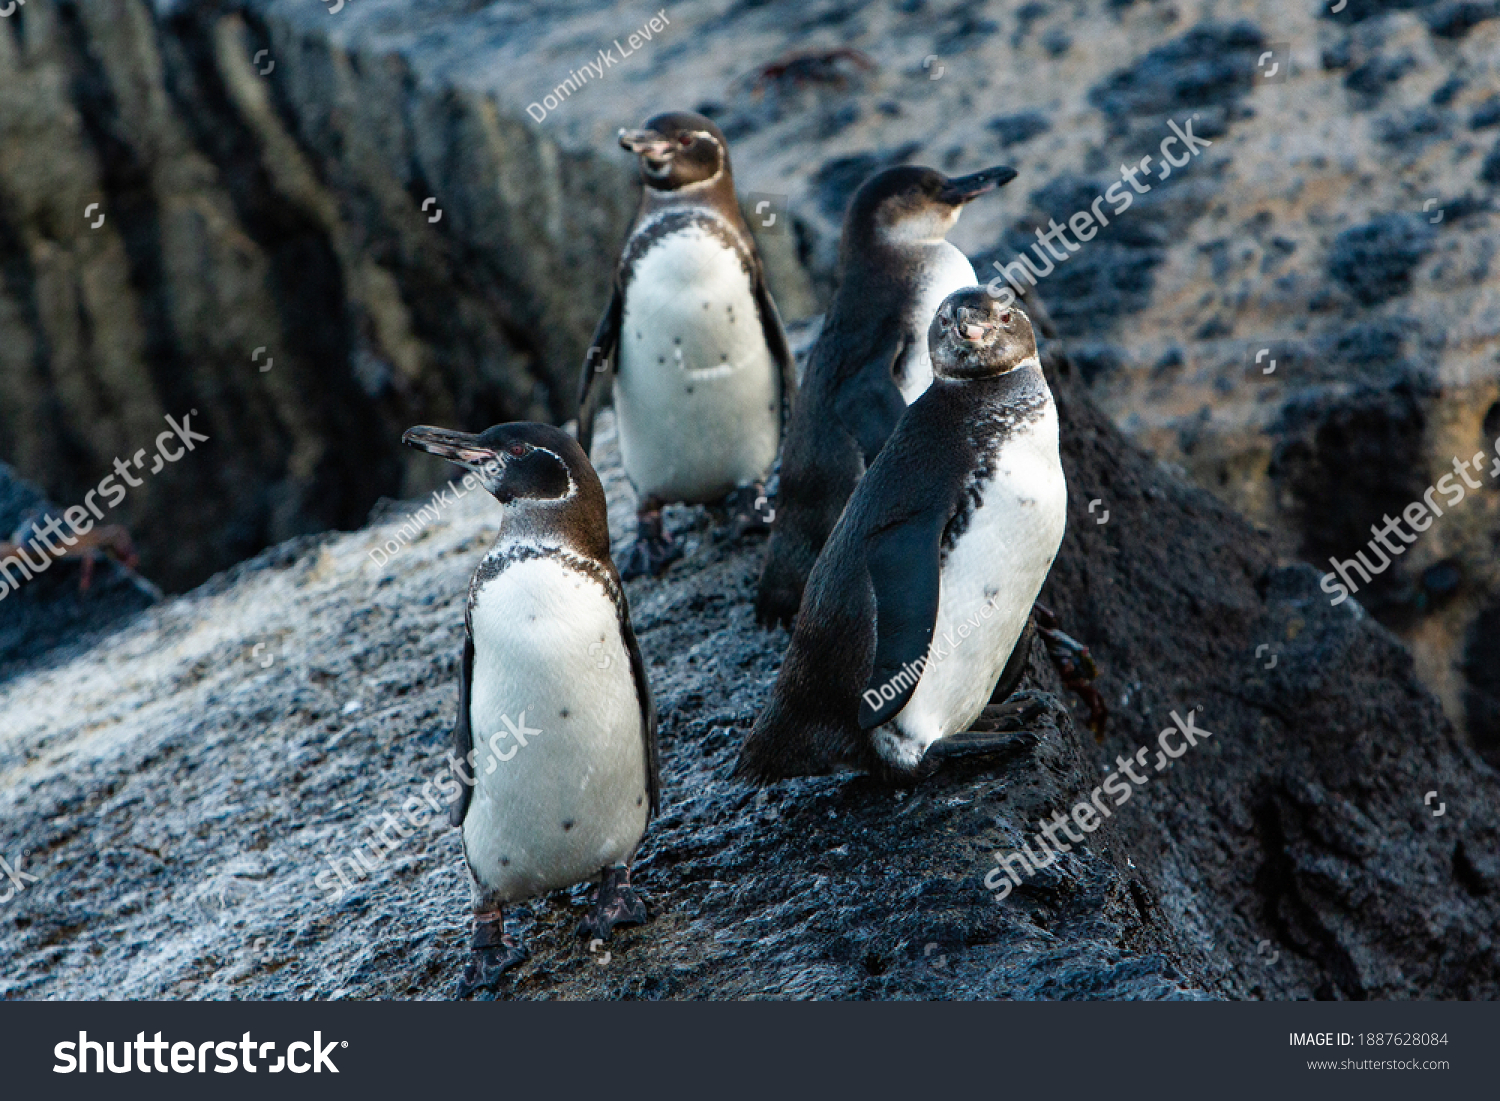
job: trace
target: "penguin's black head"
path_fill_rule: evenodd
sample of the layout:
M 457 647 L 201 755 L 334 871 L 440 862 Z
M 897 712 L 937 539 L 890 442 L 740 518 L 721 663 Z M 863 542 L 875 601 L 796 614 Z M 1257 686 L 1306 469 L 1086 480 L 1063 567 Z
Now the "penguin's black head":
M 730 172 L 727 141 L 719 127 L 706 117 L 692 112 L 670 112 L 650 118 L 642 129 L 619 131 L 620 145 L 638 155 L 644 182 L 649 188 L 659 191 L 674 191 L 691 185 L 729 178 Z
M 1038 354 L 1033 330 L 1027 314 L 1014 304 L 1005 305 L 976 285 L 953 292 L 941 304 L 929 328 L 928 339 L 935 376 L 948 379 L 969 379 L 994 376 L 1013 370 L 1029 361 L 1036 362 Z
M 876 240 L 887 244 L 925 243 L 941 240 L 956 222 L 964 205 L 978 196 L 1003 186 L 1018 175 L 1013 168 L 998 166 L 964 177 L 950 178 L 933 169 L 920 166 L 898 166 L 876 173 L 860 187 L 850 205 L 845 221 L 845 240 Z
M 578 443 L 558 428 L 540 423 L 518 422 L 499 425 L 475 435 L 429 426 L 412 427 L 403 434 L 402 443 L 441 457 L 478 474 L 483 485 L 502 504 L 524 501 L 561 502 L 579 496 L 581 484 L 588 480 L 582 473 L 587 467 L 593 484 L 598 484 Z

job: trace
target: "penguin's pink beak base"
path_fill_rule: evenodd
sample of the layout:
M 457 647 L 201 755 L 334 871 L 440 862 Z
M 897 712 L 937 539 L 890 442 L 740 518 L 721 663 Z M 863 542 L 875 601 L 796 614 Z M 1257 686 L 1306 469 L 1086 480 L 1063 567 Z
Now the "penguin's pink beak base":
M 403 444 L 424 451 L 473 470 L 492 465 L 504 466 L 503 458 L 473 435 L 431 426 L 417 426 L 407 430 L 402 437 Z
M 619 133 L 619 145 L 632 152 L 658 161 L 666 159 L 672 151 L 672 143 L 664 136 L 656 131 L 647 129 L 631 130 L 622 129 Z
M 962 308 L 956 311 L 955 322 L 956 335 L 965 342 L 976 345 L 988 343 L 997 326 L 991 319 L 978 311 Z M 1010 315 L 1006 314 L 1001 321 L 1008 321 Z

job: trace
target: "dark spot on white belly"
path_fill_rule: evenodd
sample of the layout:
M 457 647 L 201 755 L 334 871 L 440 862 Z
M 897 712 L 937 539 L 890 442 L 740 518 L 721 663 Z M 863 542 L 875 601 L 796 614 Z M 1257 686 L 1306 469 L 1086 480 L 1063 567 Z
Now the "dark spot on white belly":
M 508 866 L 510 862 L 510 858 L 506 856 L 502 856 L 500 862 L 502 867 Z
M 562 827 L 565 832 L 571 830 L 575 824 L 574 820 L 571 819 L 562 821 Z
M 567 719 L 571 712 L 567 709 L 562 709 L 559 713 L 559 717 L 563 719 Z

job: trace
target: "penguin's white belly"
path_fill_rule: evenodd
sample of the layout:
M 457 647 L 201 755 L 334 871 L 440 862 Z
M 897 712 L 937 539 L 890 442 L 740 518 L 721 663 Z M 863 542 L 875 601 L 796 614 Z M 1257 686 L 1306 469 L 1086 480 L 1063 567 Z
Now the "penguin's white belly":
M 575 884 L 630 856 L 643 834 L 649 812 L 644 735 L 631 667 L 613 603 L 593 579 L 550 557 L 515 562 L 483 586 L 474 601 L 471 620 L 475 650 L 470 705 L 476 783 L 462 829 L 466 856 L 483 892 L 493 901 L 514 901 Z
M 880 733 L 877 743 L 883 755 L 910 768 L 916 764 L 934 741 L 968 729 L 985 705 L 1021 633 L 1059 547 L 1065 529 L 1067 487 L 1060 460 L 1056 409 L 1049 401 L 1044 415 L 1004 441 L 994 460 L 994 478 L 981 487 L 982 505 L 974 511 L 968 528 L 951 549 L 941 571 L 939 605 L 930 658 L 906 707 Z
M 943 300 L 956 290 L 975 285 L 977 278 L 971 264 L 961 251 L 946 240 L 933 247 L 933 253 L 926 261 L 926 274 L 914 301 L 909 323 L 917 339 L 906 351 L 897 369 L 897 384 L 908 406 L 929 387 L 934 377 L 928 341 L 928 330 Z
M 778 368 L 767 348 L 750 281 L 736 253 L 701 228 L 689 227 L 667 236 L 638 259 L 626 292 L 614 392 L 623 467 L 638 492 L 670 501 L 705 503 L 719 500 L 735 488 L 767 476 L 778 450 L 780 427 Z

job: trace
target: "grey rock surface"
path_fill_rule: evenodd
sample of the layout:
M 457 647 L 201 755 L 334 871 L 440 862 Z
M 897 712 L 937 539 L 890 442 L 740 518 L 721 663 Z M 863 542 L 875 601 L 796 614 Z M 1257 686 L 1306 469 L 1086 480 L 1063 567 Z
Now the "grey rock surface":
M 1165 475 L 1094 410 L 1073 367 L 1054 353 L 1048 363 L 1063 414 L 1071 528 L 1044 596 L 1097 653 L 1115 722 L 1104 743 L 1083 734 L 1045 656 L 1035 651 L 1026 684 L 1044 710 L 1002 760 L 950 767 L 905 793 L 852 774 L 794 781 L 759 792 L 726 779 L 739 744 L 768 691 L 787 637 L 755 629 L 750 606 L 763 543 L 724 543 L 707 511 L 675 509 L 668 518 L 689 554 L 664 577 L 630 584 L 632 614 L 662 716 L 665 810 L 646 835 L 638 877 L 653 919 L 598 946 L 574 938 L 587 891 L 559 892 L 516 913 L 534 951 L 506 992 L 520 998 L 914 998 L 1493 997 L 1499 992 L 1496 774 L 1456 738 L 1398 642 L 1351 604 L 1330 609 L 1306 568 L 1278 569 L 1265 541 L 1209 495 Z M 453 710 L 466 578 L 497 531 L 498 505 L 478 495 L 394 506 L 367 530 L 294 540 L 144 614 L 86 654 L 0 685 L 0 847 L 40 878 L 0 911 L 1 995 L 14 998 L 449 997 L 466 956 L 467 890 L 456 831 L 389 825 L 438 769 Z M 983 885 L 996 857 L 1031 839 L 1044 816 L 1072 811 L 1122 755 L 1153 747 L 1171 712 L 1195 708 L 1212 737 L 1149 780 L 1099 831 L 997 903 Z M 596 453 L 617 533 L 628 532 L 631 505 L 606 421 Z M 354 850 L 385 831 L 372 874 L 355 876 Z M 1107 524 L 1087 510 L 1094 486 L 1110 497 Z M 1422 801 L 1429 786 L 1441 792 L 1443 816 Z
M 203 3 L 33 0 L 0 33 L 0 454 L 64 506 L 186 408 L 199 408 L 213 445 L 134 492 L 120 514 L 142 544 L 144 573 L 186 594 L 26 665 L 0 689 L 0 855 L 42 877 L 0 908 L 1 993 L 10 997 L 447 997 L 463 964 L 466 891 L 456 835 L 435 827 L 401 840 L 375 873 L 338 898 L 315 881 L 412 797 L 435 768 L 454 706 L 462 588 L 499 518 L 478 496 L 453 503 L 383 567 L 372 556 L 447 473 L 396 442 L 417 421 L 472 427 L 523 416 L 562 421 L 635 194 L 613 131 L 669 104 L 709 111 L 731 135 L 741 197 L 771 196 L 780 220 L 760 234 L 775 292 L 789 319 L 812 317 L 829 290 L 841 206 L 870 169 L 911 158 L 955 173 L 1010 162 L 1022 177 L 968 211 L 952 238 L 987 271 L 1097 197 L 1189 115 L 1213 143 L 1040 282 L 1072 358 L 1053 357 L 1071 499 L 1069 533 L 1044 597 L 1094 650 L 1116 721 L 1102 745 L 1083 733 L 1046 660 L 1034 654 L 1028 689 L 1058 702 L 1002 763 L 947 771 L 903 798 L 858 776 L 806 780 L 757 794 L 724 779 L 786 640 L 754 630 L 749 610 L 760 545 L 721 545 L 706 512 L 671 514 L 694 552 L 662 581 L 631 584 L 636 624 L 663 713 L 667 810 L 648 835 L 640 878 L 655 918 L 593 954 L 573 941 L 581 894 L 539 900 L 523 917 L 535 952 L 512 988 L 517 997 L 1495 997 L 1500 991 L 1496 773 L 1470 747 L 1500 744 L 1493 494 L 1478 493 L 1362 599 L 1331 608 L 1302 558 L 1352 554 L 1367 527 L 1499 434 L 1495 292 L 1498 20 L 1486 6 L 1353 1 L 1337 16 L 1272 0 L 1234 4 L 755 4 L 686 0 L 666 10 L 671 26 L 537 119 L 526 108 L 649 18 L 652 8 L 457 0 Z M 1010 851 L 1187 708 L 1215 736 L 1160 774 L 1083 846 L 996 904 L 981 885 L 996 852 Z M 630 497 L 606 448 L 613 531 L 629 530 Z
M 1154 156 L 1134 205 L 1044 278 L 1056 321 L 1107 412 L 1134 437 L 1275 534 L 1284 558 L 1349 557 L 1388 510 L 1500 435 L 1500 336 L 1494 328 L 1500 19 L 1493 4 L 1351 2 L 1337 12 L 1272 0 L 1175 4 L 1028 4 L 1011 10 L 967 2 L 892 5 L 683 3 L 660 9 L 569 3 L 374 0 L 79 4 L 34 0 L 0 40 L 0 249 L 7 257 L 0 298 L 0 454 L 60 502 L 76 501 L 115 455 L 132 451 L 162 415 L 198 405 L 223 448 L 219 464 L 176 467 L 125 505 L 120 519 L 140 535 L 146 575 L 174 591 L 295 534 L 359 526 L 377 498 L 427 492 L 431 476 L 390 443 L 405 424 L 568 418 L 575 378 L 635 196 L 629 163 L 612 142 L 615 130 L 669 104 L 710 112 L 733 138 L 741 196 L 765 207 L 762 246 L 784 315 L 805 319 L 827 301 L 842 205 L 869 170 L 908 158 L 963 172 L 1005 159 L 1022 174 L 1001 197 L 973 206 L 954 238 L 988 273 L 1121 179 L 1117 167 Z M 1421 676 L 1475 746 L 1500 754 L 1500 670 L 1482 627 L 1500 608 L 1492 545 L 1500 508 L 1489 493 L 1424 539 L 1364 593 L 1368 608 L 1411 646 Z M 1163 178 L 1160 143 L 1190 117 L 1211 146 Z M 1348 423 L 1400 446 L 1375 467 L 1339 449 Z M 1339 486 L 1338 521 L 1326 525 L 1328 486 Z M 658 11 L 668 22 L 646 41 L 639 32 Z M 96 230 L 82 216 L 91 202 L 108 216 Z
M 1120 179 L 1119 166 L 1156 158 L 1133 205 L 1043 279 L 1056 321 L 1106 411 L 1136 439 L 1273 533 L 1283 558 L 1350 557 L 1385 514 L 1500 435 L 1500 334 L 1495 330 L 1500 28 L 1494 4 L 1352 1 L 1339 11 L 1272 0 L 1171 4 L 1072 3 L 751 4 L 689 0 L 667 7 L 454 0 L 217 0 L 198 4 L 33 0 L 0 37 L 0 328 L 0 454 L 61 503 L 77 501 L 116 455 L 132 453 L 164 415 L 198 407 L 222 448 L 218 463 L 178 466 L 131 498 L 118 518 L 139 535 L 145 574 L 175 592 L 293 535 L 362 525 L 375 500 L 428 492 L 432 476 L 391 442 L 411 422 L 487 424 L 526 416 L 560 422 L 572 414 L 574 378 L 635 198 L 629 162 L 613 144 L 615 130 L 669 104 L 710 112 L 733 138 L 741 196 L 765 207 L 762 245 L 783 314 L 805 319 L 827 301 L 842 205 L 869 170 L 908 158 L 958 173 L 1006 160 L 1022 173 L 1003 195 L 971 207 L 954 238 L 989 274 Z M 1500 665 L 1483 627 L 1500 613 L 1493 545 L 1500 509 L 1486 493 L 1421 541 L 1363 594 L 1369 609 L 1411 647 L 1421 676 L 1476 747 L 1500 754 Z M 1160 143 L 1191 116 L 1211 147 L 1161 179 Z M 638 34 L 656 10 L 669 22 L 647 42 Z M 97 230 L 83 216 L 92 202 L 107 216 Z M 593 61 L 599 78 L 567 85 Z

